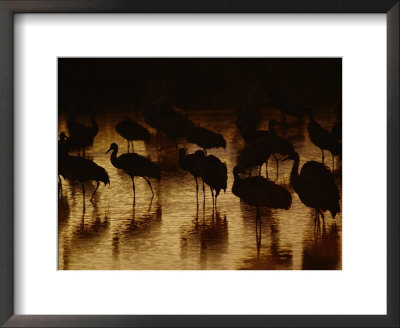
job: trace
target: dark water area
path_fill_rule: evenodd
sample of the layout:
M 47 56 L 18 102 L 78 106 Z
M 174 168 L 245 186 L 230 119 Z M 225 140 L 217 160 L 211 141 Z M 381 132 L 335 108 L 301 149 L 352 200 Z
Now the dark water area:
M 316 226 L 314 222 L 315 211 L 303 204 L 290 184 L 290 173 L 294 161 L 288 160 L 279 162 L 279 175 L 276 183 L 287 188 L 292 197 L 292 204 L 289 210 L 261 208 L 261 222 L 257 224 L 255 208 L 244 203 L 232 193 L 233 171 L 238 155 L 245 145 L 236 125 L 234 107 L 223 109 L 197 108 L 193 106 L 185 113 L 193 122 L 223 135 L 227 143 L 226 149 L 210 149 L 208 153 L 216 156 L 226 163 L 228 172 L 227 190 L 218 197 L 217 211 L 213 210 L 210 190 L 206 189 L 205 196 L 201 190 L 197 204 L 194 176 L 178 168 L 178 153 L 173 140 L 163 137 L 163 149 L 159 150 L 155 131 L 145 123 L 140 108 L 144 97 L 135 100 L 135 94 L 140 94 L 140 86 L 130 93 L 130 113 L 127 105 L 120 107 L 111 101 L 118 98 L 113 91 L 110 100 L 103 103 L 95 118 L 100 128 L 92 146 L 87 148 L 86 156 L 105 168 L 110 178 L 110 185 L 101 184 L 92 203 L 88 200 L 97 184 L 85 182 L 86 194 L 85 211 L 83 207 L 81 183 L 62 180 L 63 189 L 58 205 L 58 267 L 62 270 L 134 270 L 138 269 L 153 270 L 157 269 L 190 270 L 233 270 L 240 269 L 283 270 L 342 269 L 342 212 L 338 213 L 335 219 L 326 211 L 324 225 Z M 117 123 L 127 115 L 150 130 L 151 136 L 148 142 L 134 141 L 135 152 L 149 158 L 160 166 L 162 175 L 160 182 L 151 178 L 154 194 L 154 198 L 144 178 L 135 178 L 136 198 L 133 204 L 132 183 L 129 175 L 111 165 L 110 154 L 105 154 L 113 141 L 119 145 L 119 154 L 127 152 L 127 142 L 114 130 Z M 307 121 L 288 117 L 287 127 L 277 127 L 278 134 L 290 141 L 300 156 L 300 168 L 306 161 L 321 161 L 321 150 L 310 142 L 307 130 Z M 336 119 L 332 107 L 315 107 L 314 118 L 324 128 L 330 130 Z M 262 113 L 263 120 L 259 128 L 267 129 L 268 122 L 272 119 L 281 119 L 280 112 L 273 108 L 263 108 Z M 342 184 L 342 163 L 336 156 L 334 177 L 341 196 Z M 58 130 L 67 132 L 68 110 L 60 109 Z M 79 122 L 90 125 L 90 111 L 82 111 L 78 117 Z M 188 152 L 195 152 L 199 146 L 178 140 L 179 147 L 185 147 Z M 66 77 L 59 91 L 72 90 L 69 84 L 73 79 Z M 275 162 L 272 158 L 269 163 L 270 178 L 275 179 Z M 120 76 L 116 73 L 117 85 L 121 85 L 121 80 L 129 81 L 128 74 Z M 330 90 L 331 94 L 326 102 L 333 104 L 338 92 Z M 325 164 L 332 170 L 331 155 L 326 151 Z M 84 82 L 77 84 L 76 89 L 83 88 Z M 297 81 L 306 78 L 306 74 L 301 74 Z M 68 103 L 68 97 L 61 97 L 62 102 Z M 87 86 L 88 94 L 95 91 L 89 91 L 95 86 Z M 288 72 L 284 77 L 291 77 L 294 72 Z M 325 90 L 328 84 L 320 87 Z M 275 69 L 284 69 L 278 65 Z M 192 82 L 189 88 L 196 84 Z

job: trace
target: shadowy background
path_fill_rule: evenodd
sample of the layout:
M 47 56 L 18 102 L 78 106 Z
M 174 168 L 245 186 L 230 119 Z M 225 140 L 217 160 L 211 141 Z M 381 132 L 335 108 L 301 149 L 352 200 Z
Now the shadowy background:
M 59 111 L 63 113 L 73 110 L 78 112 L 137 111 L 141 110 L 142 106 L 161 97 L 168 97 L 170 101 L 186 110 L 219 109 L 232 108 L 236 106 L 240 96 L 251 96 L 262 109 L 270 105 L 269 100 L 277 88 L 298 99 L 304 105 L 309 105 L 315 108 L 325 108 L 331 106 L 341 99 L 342 79 L 342 65 L 341 58 L 143 58 L 60 58 L 58 63 Z

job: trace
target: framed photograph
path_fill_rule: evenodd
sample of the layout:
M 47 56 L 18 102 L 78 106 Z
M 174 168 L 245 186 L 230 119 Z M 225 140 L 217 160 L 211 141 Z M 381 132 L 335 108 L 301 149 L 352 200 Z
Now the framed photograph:
M 87 326 L 232 326 L 301 327 L 354 326 L 399 327 L 398 258 L 399 132 L 399 1 L 312 2 L 276 1 L 202 3 L 177 1 L 157 2 L 0 1 L 1 33 L 1 156 L 0 285 L 0 322 L 4 327 Z

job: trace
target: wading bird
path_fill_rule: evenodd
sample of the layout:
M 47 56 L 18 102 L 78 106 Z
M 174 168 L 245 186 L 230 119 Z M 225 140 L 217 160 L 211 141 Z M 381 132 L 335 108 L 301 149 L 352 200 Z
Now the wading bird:
M 258 166 L 259 168 L 259 174 L 261 174 L 261 166 L 268 161 L 269 158 L 272 154 L 272 148 L 269 139 L 259 138 L 254 141 L 245 147 L 243 151 L 239 155 L 237 159 L 237 163 L 238 167 L 242 170 L 249 169 L 249 175 L 251 175 L 251 168 Z
M 261 217 L 259 207 L 265 207 L 275 209 L 283 209 L 287 210 L 290 208 L 292 201 L 291 195 L 285 187 L 276 184 L 268 179 L 264 178 L 260 176 L 248 177 L 241 179 L 239 175 L 241 173 L 241 169 L 237 166 L 233 169 L 234 181 L 232 188 L 232 193 L 238 197 L 248 205 L 256 207 L 256 223 L 257 245 L 260 248 L 261 234 Z
M 110 159 L 113 166 L 119 169 L 121 169 L 130 176 L 132 181 L 133 187 L 133 194 L 135 199 L 135 186 L 134 177 L 143 177 L 148 184 L 154 197 L 154 193 L 151 184 L 148 178 L 155 178 L 159 181 L 161 178 L 161 174 L 159 166 L 148 159 L 136 153 L 126 153 L 121 155 L 117 157 L 118 149 L 118 144 L 112 143 L 109 149 L 106 153 L 112 151 Z
M 241 96 L 235 110 L 236 114 L 236 121 L 237 125 L 245 126 L 247 130 L 251 131 L 255 131 L 260 123 L 261 123 L 262 117 L 260 110 L 254 98 Z
M 292 198 L 289 192 L 282 186 L 276 184 L 270 180 L 259 176 L 248 177 L 243 179 L 240 178 L 241 169 L 236 165 L 233 171 L 234 175 L 234 182 L 232 188 L 232 193 L 234 194 L 250 206 L 261 207 L 265 207 L 277 209 L 284 209 L 288 210 L 291 205 Z
M 69 133 L 68 146 L 69 150 L 78 150 L 78 155 L 80 155 L 80 150 L 83 149 L 83 156 L 85 156 L 85 148 L 92 145 L 94 138 L 98 132 L 98 125 L 95 119 L 95 115 L 93 112 L 91 115 L 92 126 L 90 127 L 84 125 L 76 121 L 75 116 L 70 116 L 67 121 L 67 125 Z
M 312 112 L 309 107 L 306 112 L 309 117 L 310 121 L 307 128 L 310 139 L 314 145 L 321 149 L 322 155 L 322 164 L 324 161 L 324 150 L 327 150 L 331 152 L 333 165 L 334 167 L 334 156 L 338 156 L 341 155 L 341 144 L 331 133 L 320 126 L 320 124 L 315 121 Z
M 281 121 L 286 123 L 286 114 L 297 118 L 298 119 L 302 119 L 304 115 L 303 105 L 301 103 L 295 93 L 290 87 L 285 86 L 283 87 L 276 87 L 272 89 L 269 93 L 269 101 L 271 106 L 278 108 L 281 112 Z
M 338 189 L 335 183 L 333 175 L 327 167 L 321 163 L 310 161 L 304 164 L 299 175 L 298 171 L 300 159 L 298 153 L 294 152 L 289 158 L 294 161 L 290 177 L 290 182 L 293 188 L 299 196 L 300 200 L 307 206 L 316 210 L 316 216 L 314 222 L 319 222 L 319 215 L 321 214 L 324 222 L 324 211 L 329 210 L 334 219 L 336 215 L 340 210 L 339 202 L 340 198 Z
M 81 157 L 77 156 L 71 156 L 66 154 L 59 159 L 59 171 L 60 176 L 61 174 L 64 179 L 72 181 L 78 181 L 81 183 L 83 195 L 83 205 L 85 209 L 85 193 L 84 182 L 89 181 L 94 181 L 98 183 L 90 199 L 92 202 L 101 181 L 105 185 L 110 184 L 109 176 L 106 170 L 102 167 L 98 165 L 93 161 L 86 158 Z
M 160 132 L 162 132 L 168 137 L 174 141 L 176 147 L 178 147 L 177 142 L 178 138 L 187 138 L 195 126 L 193 122 L 189 119 L 181 112 L 173 109 L 166 101 L 162 100 L 145 107 L 144 106 L 143 113 L 146 123 L 153 127 L 157 130 L 157 135 L 161 136 Z
M 278 159 L 275 155 L 275 154 L 284 155 L 288 156 L 294 152 L 294 148 L 292 144 L 287 140 L 278 135 L 275 130 L 275 126 L 278 125 L 283 125 L 275 120 L 271 120 L 268 125 L 268 129 L 270 137 L 269 138 L 269 143 L 271 148 L 270 151 L 274 156 L 276 162 L 277 178 L 279 173 Z M 266 162 L 266 175 L 268 178 L 268 168 L 267 166 L 268 162 Z
M 204 150 L 205 154 L 207 149 L 216 148 L 220 147 L 226 149 L 226 142 L 223 136 L 210 130 L 203 127 L 195 127 L 190 133 L 187 139 L 188 141 L 197 145 Z
M 247 125 L 242 122 L 237 122 L 237 125 L 240 133 L 242 137 L 246 144 L 249 144 L 253 142 L 258 139 L 266 139 L 266 141 L 269 137 L 269 132 L 265 130 L 255 130 L 255 131 L 248 127 Z
M 128 118 L 126 118 L 117 124 L 115 129 L 121 136 L 127 140 L 128 144 L 128 153 L 130 148 L 130 143 L 132 146 L 132 152 L 134 152 L 134 146 L 133 142 L 134 140 L 138 140 L 149 141 L 150 137 L 150 134 L 148 130 L 139 124 Z
M 182 170 L 190 172 L 193 176 L 195 180 L 196 184 L 196 195 L 198 199 L 198 182 L 197 178 L 201 177 L 200 166 L 201 161 L 205 159 L 205 155 L 203 151 L 202 150 L 198 150 L 194 153 L 190 154 L 186 154 L 186 152 L 184 148 L 179 149 L 179 160 L 178 162 L 179 166 Z
M 206 183 L 210 188 L 212 196 L 213 204 L 213 209 L 216 205 L 217 198 L 221 190 L 226 191 L 227 185 L 227 169 L 226 164 L 221 162 L 217 157 L 212 155 L 209 155 L 200 161 L 200 174 L 203 181 L 203 194 L 204 192 L 204 183 Z M 214 195 L 214 190 L 215 192 L 215 198 Z

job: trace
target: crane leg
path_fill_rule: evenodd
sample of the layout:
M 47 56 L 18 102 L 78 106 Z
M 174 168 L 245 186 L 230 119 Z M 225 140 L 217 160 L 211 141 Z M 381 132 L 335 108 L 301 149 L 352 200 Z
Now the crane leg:
M 211 187 L 210 188 L 212 196 L 212 201 L 213 207 L 214 209 L 214 193 Z
M 100 184 L 101 183 L 97 181 L 97 185 L 91 197 L 90 201 L 92 202 L 98 188 Z
M 266 165 L 266 178 L 268 178 L 268 162 L 269 158 L 267 158 L 265 163 Z
M 261 171 L 262 165 L 260 165 L 259 168 L 259 176 L 261 176 Z
M 83 208 L 85 211 L 85 190 L 83 182 L 81 182 L 83 195 Z
M 133 141 L 131 141 L 132 151 L 133 154 L 134 152 L 134 145 Z
M 322 163 L 324 163 L 324 151 L 325 150 L 321 149 L 322 153 Z
M 334 163 L 335 163 L 334 159 L 334 155 L 332 153 L 332 172 L 334 172 Z
M 130 146 L 130 142 L 127 138 L 128 148 L 128 152 L 129 154 Z
M 154 193 L 150 182 L 145 176 L 144 178 L 148 184 L 151 190 L 152 194 L 153 197 L 154 195 Z
M 199 188 L 197 178 L 198 177 L 194 176 L 196 185 L 196 197 L 198 201 L 198 190 Z

